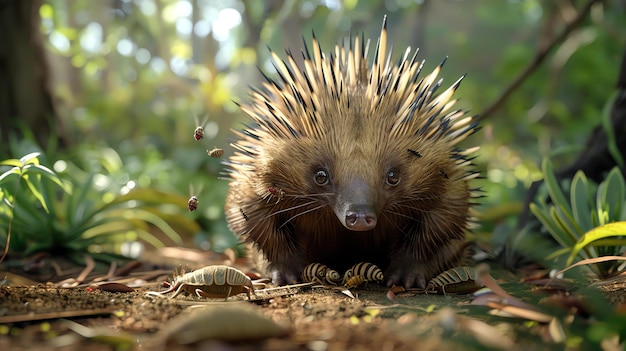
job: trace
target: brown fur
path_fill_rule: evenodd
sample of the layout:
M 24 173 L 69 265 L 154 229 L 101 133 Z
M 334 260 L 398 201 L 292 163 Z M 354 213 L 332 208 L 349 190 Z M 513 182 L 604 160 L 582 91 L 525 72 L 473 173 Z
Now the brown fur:
M 335 51 L 335 59 L 322 58 L 319 46 L 314 39 L 312 56 L 301 72 L 289 56 L 286 63 L 274 57 L 283 82 L 265 84 L 266 91 L 253 93 L 253 101 L 241 108 L 256 122 L 255 126 L 237 134 L 241 138 L 234 146 L 238 151 L 230 160 L 232 182 L 226 205 L 226 213 L 230 228 L 262 252 L 279 284 L 297 282 L 306 264 L 320 262 L 341 272 L 358 262 L 372 262 L 384 270 L 387 284 L 424 287 L 427 281 L 438 274 L 459 264 L 465 247 L 465 233 L 471 220 L 470 209 L 471 198 L 476 196 L 468 187 L 468 180 L 476 176 L 464 152 L 456 150 L 456 143 L 476 130 L 461 110 L 449 112 L 454 100 L 450 99 L 459 82 L 436 97 L 431 94 L 441 66 L 420 82 L 417 78 L 420 63 L 407 59 L 398 67 L 386 62 L 386 30 L 384 25 L 372 68 L 368 68 L 358 37 L 353 43 L 354 52 L 338 47 Z M 363 204 L 376 218 L 376 226 L 370 230 L 352 231 L 343 222 L 347 207 Z M 319 169 L 327 170 L 330 181 L 327 185 L 317 185 L 314 176 Z M 392 170 L 400 179 L 397 185 L 386 184 L 387 174 Z

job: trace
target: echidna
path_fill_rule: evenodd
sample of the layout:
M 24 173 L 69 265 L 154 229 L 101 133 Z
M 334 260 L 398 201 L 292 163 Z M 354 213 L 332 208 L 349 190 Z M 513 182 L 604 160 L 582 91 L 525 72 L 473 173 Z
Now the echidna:
M 303 67 L 298 66 L 289 50 L 285 61 L 271 52 L 279 80 L 267 77 L 262 90 L 252 89 L 250 102 L 242 104 L 241 108 L 254 122 L 241 131 L 234 131 L 239 139 L 231 145 L 237 150 L 227 163 L 231 183 L 226 203 L 226 216 L 231 229 L 262 252 L 277 284 L 297 283 L 305 266 L 318 261 L 341 272 L 358 262 L 371 262 L 384 269 L 385 284 L 424 287 L 427 281 L 443 271 L 458 265 L 464 254 L 466 232 L 472 224 L 471 204 L 478 193 L 469 187 L 468 181 L 478 176 L 469 156 L 479 148 L 459 150 L 457 144 L 477 130 L 476 122 L 465 111 L 452 109 L 456 101 L 451 98 L 463 77 L 439 94 L 435 94 L 443 81 L 436 79 L 445 60 L 426 77 L 418 79 L 423 65 L 409 47 L 396 65 L 387 54 L 387 34 L 385 17 L 372 64 L 367 63 L 369 43 L 358 37 L 350 38 L 349 45 L 337 45 L 330 55 L 324 55 L 314 35 L 311 53 L 306 44 L 303 53 Z

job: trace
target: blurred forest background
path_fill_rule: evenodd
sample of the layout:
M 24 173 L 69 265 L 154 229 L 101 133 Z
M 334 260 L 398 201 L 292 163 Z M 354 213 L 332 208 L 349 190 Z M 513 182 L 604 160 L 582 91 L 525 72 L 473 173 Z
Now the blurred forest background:
M 541 179 L 541 159 L 548 156 L 557 168 L 570 163 L 581 153 L 592 129 L 600 125 L 615 91 L 620 64 L 626 48 L 626 3 L 622 0 L 590 1 L 566 0 L 545 1 L 535 0 L 292 0 L 270 1 L 242 0 L 19 0 L 0 0 L 0 27 L 5 41 L 0 47 L 0 160 L 18 158 L 35 151 L 43 152 L 38 159 L 61 176 L 79 185 L 90 183 L 89 201 L 106 203 L 140 188 L 148 191 L 124 205 L 131 209 L 141 201 L 157 203 L 147 210 L 166 220 L 183 241 L 178 242 L 175 236 L 161 236 L 164 245 L 181 244 L 220 251 L 238 242 L 229 232 L 222 211 L 228 182 L 220 178 L 224 168 L 220 159 L 208 157 L 206 151 L 218 146 L 231 156 L 231 128 L 241 128 L 246 118 L 234 102 L 246 101 L 249 86 L 258 86 L 262 78 L 257 67 L 273 75 L 268 47 L 282 55 L 287 48 L 297 53 L 302 47 L 302 38 L 309 44 L 313 30 L 326 53 L 352 33 L 377 39 L 384 15 L 388 15 L 388 28 L 396 59 L 409 47 L 420 48 L 419 58 L 426 59 L 425 73 L 449 56 L 443 71 L 445 85 L 468 73 L 457 94 L 462 108 L 482 116 L 482 129 L 467 145 L 480 144 L 481 151 L 476 163 L 486 178 L 478 182 L 486 194 L 481 207 L 483 226 L 475 234 L 496 248 L 516 230 L 526 191 L 533 181 Z M 140 238 L 135 227 L 108 231 L 119 243 Z M 198 211 L 191 213 L 186 209 L 191 186 L 200 203 Z M 207 117 L 205 138 L 198 142 L 193 139 L 193 130 Z M 495 110 L 493 104 L 520 77 L 524 78 Z M 58 216 L 58 225 L 67 227 L 70 216 Z M 6 224 L 0 225 L 0 238 L 6 238 Z

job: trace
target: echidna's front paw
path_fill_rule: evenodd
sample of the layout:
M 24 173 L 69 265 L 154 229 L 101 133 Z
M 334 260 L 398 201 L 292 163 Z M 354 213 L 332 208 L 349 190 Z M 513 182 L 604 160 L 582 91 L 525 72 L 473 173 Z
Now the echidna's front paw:
M 298 259 L 291 260 L 282 262 L 275 262 L 271 264 L 272 281 L 275 285 L 279 285 L 296 284 L 300 282 L 302 274 L 304 267 L 304 262 Z
M 278 270 L 273 270 L 272 273 L 272 282 L 276 285 L 280 285 L 295 284 L 299 282 L 300 280 L 300 275 L 295 273 L 295 272 L 290 271 Z
M 413 258 L 405 257 L 406 258 L 392 260 L 392 262 L 386 270 L 384 274 L 386 280 L 386 284 L 389 288 L 394 285 L 403 287 L 408 289 L 416 287 L 422 289 L 426 287 L 426 278 L 423 266 L 418 261 Z

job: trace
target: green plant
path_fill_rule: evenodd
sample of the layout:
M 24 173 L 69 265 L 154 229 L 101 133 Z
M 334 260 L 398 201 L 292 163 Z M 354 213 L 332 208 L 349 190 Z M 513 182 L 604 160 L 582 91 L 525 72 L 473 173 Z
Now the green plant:
M 94 254 L 104 248 L 109 249 L 122 241 L 140 239 L 156 247 L 165 246 L 156 233 L 163 234 L 175 244 L 182 245 L 182 240 L 169 223 L 175 222 L 177 227 L 184 227 L 192 231 L 198 230 L 197 224 L 180 213 L 188 201 L 186 197 L 154 189 L 133 188 L 124 193 L 113 193 L 95 185 L 102 182 L 103 174 L 88 173 L 85 180 L 78 182 L 67 173 L 58 174 L 39 163 L 39 153 L 32 153 L 19 159 L 9 159 L 0 163 L 11 168 L 0 175 L 0 183 L 2 202 L 0 209 L 0 219 L 7 219 L 6 235 L 7 243 L 6 252 L 10 248 L 12 252 L 28 255 L 37 252 L 44 251 L 59 254 L 67 254 L 71 257 L 82 257 L 82 253 L 89 251 L 94 255 L 102 259 L 112 258 L 106 254 Z
M 576 260 L 593 258 L 602 256 L 617 255 L 626 247 L 626 193 L 626 186 L 623 176 L 617 167 L 610 171 L 604 181 L 597 185 L 587 179 L 582 171 L 577 172 L 572 180 L 569 189 L 569 202 L 556 179 L 550 160 L 545 159 L 542 165 L 545 187 L 551 199 L 550 205 L 541 197 L 534 203 L 530 204 L 530 208 L 533 213 L 561 247 L 548 256 L 548 260 L 568 255 L 565 264 L 570 265 Z M 621 262 L 601 262 L 590 265 L 591 269 L 601 278 L 612 274 Z
M 8 217 L 7 226 L 7 235 L 6 244 L 0 263 L 4 260 L 8 252 L 11 238 L 10 234 L 15 214 L 16 196 L 17 196 L 20 183 L 26 185 L 30 190 L 32 195 L 47 213 L 49 211 L 46 201 L 40 189 L 40 185 L 43 177 L 62 187 L 63 184 L 56 174 L 48 168 L 40 164 L 38 159 L 39 153 L 35 152 L 26 155 L 19 159 L 10 159 L 0 162 L 0 166 L 7 166 L 11 168 L 0 175 L 0 189 L 2 189 L 0 197 L 8 209 L 3 209 L 0 215 Z M 9 183 L 14 177 L 18 177 L 11 193 L 4 185 Z

